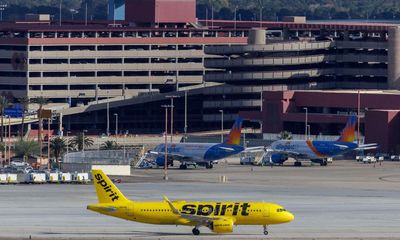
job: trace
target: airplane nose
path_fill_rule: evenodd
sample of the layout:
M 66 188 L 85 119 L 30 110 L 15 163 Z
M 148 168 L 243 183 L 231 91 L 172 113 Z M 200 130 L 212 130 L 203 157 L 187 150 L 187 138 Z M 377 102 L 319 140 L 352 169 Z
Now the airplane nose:
M 288 212 L 286 213 L 287 217 L 286 215 L 287 222 L 290 222 L 294 220 L 294 215 L 292 213 Z

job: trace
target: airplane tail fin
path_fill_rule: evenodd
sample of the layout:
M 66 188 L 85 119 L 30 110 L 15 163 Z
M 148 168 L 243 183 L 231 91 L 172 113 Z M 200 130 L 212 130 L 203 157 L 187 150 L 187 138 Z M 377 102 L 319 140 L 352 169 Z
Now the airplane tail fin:
M 340 142 L 354 142 L 355 138 L 355 131 L 357 119 L 355 115 L 348 117 L 348 119 L 345 128 L 343 129 L 339 138 L 337 141 Z
M 243 119 L 244 118 L 238 117 L 235 121 L 230 132 L 226 141 L 224 142 L 227 144 L 235 145 L 239 145 L 240 143 L 241 132 Z
M 101 170 L 92 170 L 92 175 L 99 203 L 120 203 L 129 201 L 120 191 L 113 183 L 105 173 Z

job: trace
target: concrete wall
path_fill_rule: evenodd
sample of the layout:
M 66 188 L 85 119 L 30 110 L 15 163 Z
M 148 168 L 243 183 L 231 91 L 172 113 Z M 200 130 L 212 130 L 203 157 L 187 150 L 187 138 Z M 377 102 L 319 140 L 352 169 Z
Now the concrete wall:
M 128 21 L 146 23 L 181 23 L 196 22 L 196 4 L 195 0 L 126 0 L 125 19 Z
M 390 89 L 400 89 L 400 27 L 394 27 L 389 29 L 388 60 L 388 85 Z
M 131 174 L 131 166 L 129 165 L 92 165 L 92 170 L 97 169 L 103 170 L 104 173 L 108 175 L 126 176 L 130 176 Z

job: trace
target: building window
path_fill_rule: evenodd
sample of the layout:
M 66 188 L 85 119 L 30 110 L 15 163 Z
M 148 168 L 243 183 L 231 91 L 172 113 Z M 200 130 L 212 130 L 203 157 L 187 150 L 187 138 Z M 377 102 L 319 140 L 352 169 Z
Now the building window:
M 29 77 L 41 77 L 41 72 L 29 72 Z
M 70 50 L 73 51 L 95 51 L 95 46 L 87 45 L 76 45 L 74 46 L 70 46 Z
M 25 72 L 14 72 L 4 71 L 0 71 L 0 77 L 26 77 L 27 75 L 27 73 Z
M 29 90 L 41 90 L 41 86 L 39 85 L 29 85 Z
M 149 75 L 148 71 L 125 71 L 124 74 L 124 76 L 147 76 Z
M 41 64 L 41 59 L 29 59 L 29 64 Z
M 99 58 L 98 60 L 97 58 L 97 63 L 102 64 L 118 64 L 122 63 L 122 59 L 120 58 Z
M 68 51 L 68 46 L 43 46 L 43 51 Z
M 31 51 L 41 51 L 42 50 L 41 46 L 30 46 L 29 49 Z
M 111 32 L 111 37 L 116 38 L 122 38 L 123 36 L 123 32 Z
M 57 32 L 57 38 L 69 38 L 69 32 Z
M 122 45 L 100 45 L 97 47 L 98 51 L 121 51 L 122 49 Z
M 70 77 L 95 77 L 95 72 L 70 72 Z
M 120 71 L 99 71 L 98 73 L 97 71 L 97 75 L 98 77 L 111 76 L 122 76 L 122 72 Z
M 149 63 L 149 60 L 151 59 L 145 58 L 125 58 L 124 61 L 124 63 Z
M 68 64 L 68 59 L 43 59 L 43 64 Z
M 66 85 L 43 85 L 43 90 L 67 90 L 68 88 L 68 86 Z
M 7 58 L 0 58 L 0 64 L 10 64 L 11 63 L 11 59 Z
M 68 72 L 43 72 L 43 77 L 68 77 Z
M 149 50 L 150 46 L 148 45 L 125 45 L 124 48 L 124 50 Z
M 83 35 L 84 38 L 95 38 L 96 36 L 96 32 L 84 32 Z
M 95 63 L 95 59 L 88 59 L 82 58 L 84 59 L 70 59 L 70 64 L 93 64 Z

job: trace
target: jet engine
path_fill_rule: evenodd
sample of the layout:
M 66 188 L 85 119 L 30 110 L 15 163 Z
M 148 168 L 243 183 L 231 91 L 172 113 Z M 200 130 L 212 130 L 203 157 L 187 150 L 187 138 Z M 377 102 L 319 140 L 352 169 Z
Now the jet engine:
M 217 233 L 231 233 L 233 230 L 233 220 L 231 219 L 217 219 L 219 220 L 214 220 L 209 228 L 214 232 Z

